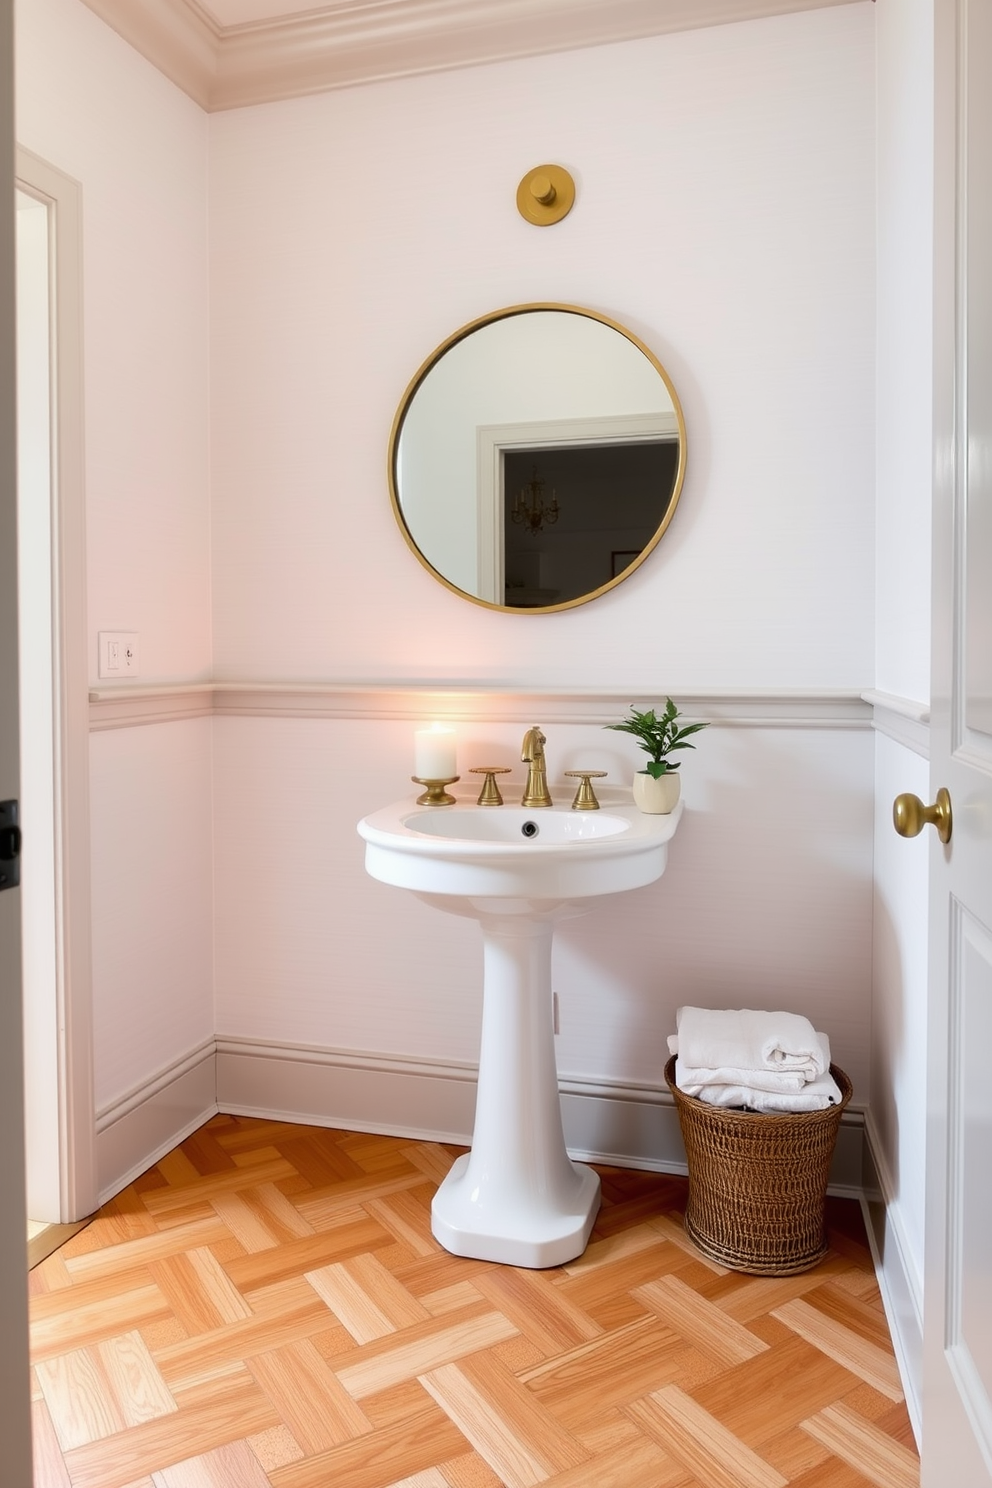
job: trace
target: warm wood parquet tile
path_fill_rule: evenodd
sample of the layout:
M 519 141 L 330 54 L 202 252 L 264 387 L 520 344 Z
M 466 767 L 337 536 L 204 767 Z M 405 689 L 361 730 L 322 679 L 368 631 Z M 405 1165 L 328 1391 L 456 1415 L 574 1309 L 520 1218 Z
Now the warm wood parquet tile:
M 631 1404 L 628 1409 L 633 1419 L 643 1426 L 678 1461 L 716 1488 L 787 1488 L 788 1480 L 742 1441 L 677 1385 L 672 1384 Z
M 842 1402 L 826 1408 L 803 1423 L 804 1429 L 810 1434 L 881 1488 L 914 1488 L 919 1478 L 916 1455 Z
M 829 1356 L 896 1402 L 903 1398 L 899 1375 L 891 1349 L 882 1347 L 865 1339 L 849 1325 L 829 1317 L 801 1298 L 776 1310 L 771 1314 Z
M 603 1168 L 603 1207 L 586 1254 L 565 1266 L 534 1272 L 453 1257 L 439 1247 L 430 1231 L 430 1202 L 458 1150 L 439 1144 L 220 1115 L 154 1166 L 31 1273 L 36 1488 L 643 1488 L 918 1488 L 919 1466 L 857 1207 L 830 1201 L 831 1252 L 815 1271 L 784 1279 L 746 1277 L 701 1257 L 681 1228 L 686 1183 L 676 1178 Z

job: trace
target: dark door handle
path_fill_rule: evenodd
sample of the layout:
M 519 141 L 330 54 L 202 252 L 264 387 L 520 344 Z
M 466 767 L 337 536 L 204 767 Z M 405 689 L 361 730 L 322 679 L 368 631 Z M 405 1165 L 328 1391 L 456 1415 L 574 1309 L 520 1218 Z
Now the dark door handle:
M 19 805 L 17 800 L 0 801 L 0 890 L 14 887 L 19 884 L 19 861 L 22 845 L 22 834 L 18 823 Z
M 21 850 L 21 832 L 19 826 L 13 825 L 0 829 L 0 861 L 12 861 L 19 857 Z

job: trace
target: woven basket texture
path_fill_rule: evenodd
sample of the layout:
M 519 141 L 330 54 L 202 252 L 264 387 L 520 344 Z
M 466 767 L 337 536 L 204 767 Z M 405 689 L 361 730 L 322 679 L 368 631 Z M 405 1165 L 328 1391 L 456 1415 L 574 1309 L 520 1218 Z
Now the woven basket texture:
M 714 1106 L 684 1093 L 675 1084 L 675 1056 L 665 1066 L 665 1077 L 675 1101 L 688 1162 L 689 1188 L 684 1228 L 703 1254 L 731 1269 L 761 1275 L 789 1275 L 813 1268 L 827 1252 L 824 1215 L 828 1174 L 842 1114 L 854 1091 L 848 1076 L 834 1064 L 830 1070 L 842 1094 L 841 1103 L 816 1112 L 788 1114 L 752 1113 Z

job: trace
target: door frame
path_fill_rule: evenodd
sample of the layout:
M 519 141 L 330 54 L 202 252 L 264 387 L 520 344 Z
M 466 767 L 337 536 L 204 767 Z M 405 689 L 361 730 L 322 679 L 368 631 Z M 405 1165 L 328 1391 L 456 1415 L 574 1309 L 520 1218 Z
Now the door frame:
M 45 206 L 49 214 L 51 355 L 52 591 L 55 904 L 57 1046 L 50 1055 L 57 1062 L 60 1222 L 68 1223 L 91 1214 L 97 1205 L 96 1136 L 94 1101 L 90 859 L 89 746 L 83 379 L 82 193 L 80 183 L 21 146 L 16 147 L 15 185 Z
M 564 448 L 623 443 L 678 440 L 680 430 L 675 411 L 667 412 L 521 422 L 477 426 L 477 596 L 501 607 L 504 603 L 504 525 L 503 452 L 545 448 L 554 445 Z

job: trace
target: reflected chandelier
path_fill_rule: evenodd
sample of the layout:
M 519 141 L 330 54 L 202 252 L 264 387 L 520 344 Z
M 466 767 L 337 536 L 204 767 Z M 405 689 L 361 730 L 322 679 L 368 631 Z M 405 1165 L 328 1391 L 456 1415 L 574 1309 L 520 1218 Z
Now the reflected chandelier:
M 556 489 L 552 490 L 550 503 L 545 505 L 545 481 L 539 477 L 535 466 L 532 473 L 532 480 L 519 490 L 511 513 L 512 522 L 525 525 L 525 530 L 534 535 L 542 530 L 545 525 L 552 525 L 557 522 L 559 515 L 559 506 L 557 502 Z

